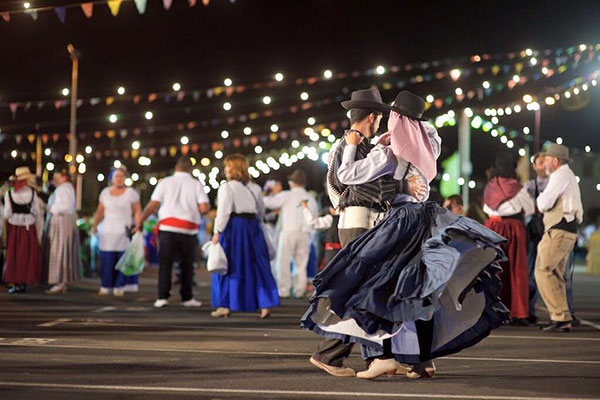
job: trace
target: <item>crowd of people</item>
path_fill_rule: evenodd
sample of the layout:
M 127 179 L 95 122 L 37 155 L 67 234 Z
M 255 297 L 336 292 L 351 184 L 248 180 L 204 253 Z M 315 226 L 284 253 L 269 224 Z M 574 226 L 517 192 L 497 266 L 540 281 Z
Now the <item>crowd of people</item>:
M 206 230 L 207 215 L 213 214 L 208 240 L 222 248 L 227 261 L 227 272 L 211 276 L 211 316 L 224 319 L 234 312 L 256 312 L 264 320 L 284 298 L 311 298 L 301 326 L 325 337 L 309 361 L 331 375 L 375 378 L 383 374 L 401 374 L 414 378 L 432 378 L 436 370 L 434 359 L 472 346 L 502 324 L 526 325 L 537 321 L 535 304 L 539 295 L 549 310 L 550 323 L 542 328 L 550 332 L 567 332 L 577 322 L 572 309 L 572 253 L 583 214 L 578 182 L 569 167 L 569 149 L 556 143 L 532 158 L 536 177 L 522 185 L 516 172 L 518 160 L 508 153 L 498 154 L 488 176 L 481 203 L 465 207 L 459 195 L 450 196 L 440 204 L 429 200 L 441 150 L 441 139 L 433 125 L 426 121 L 424 99 L 406 91 L 400 92 L 391 106 L 383 102 L 377 89 L 356 90 L 341 106 L 348 110 L 351 126 L 331 152 L 321 213 L 316 196 L 305 188 L 309 180 L 303 170 L 296 170 L 287 178 L 288 191 L 280 181 L 268 180 L 263 189 L 251 180 L 247 158 L 239 153 L 224 158 L 225 181 L 218 190 L 215 214 L 201 182 L 192 176 L 193 161 L 185 155 L 178 159 L 174 174 L 159 181 L 143 210 L 138 192 L 125 185 L 126 168 L 112 170 L 108 186 L 101 191 L 91 230 L 97 236 L 100 271 L 99 295 L 121 296 L 138 290 L 138 275 L 126 275 L 116 267 L 135 232 L 143 232 L 158 243 L 158 288 L 154 308 L 170 306 L 173 270 L 177 266 L 182 307 L 199 307 L 203 304 L 193 296 L 194 270 L 198 260 L 198 233 Z M 54 172 L 51 189 L 42 190 L 27 167 L 19 167 L 4 188 L 2 212 L 6 250 L 2 280 L 11 285 L 10 293 L 25 292 L 32 283 L 47 282 L 49 294 L 66 293 L 68 285 L 81 279 L 80 254 L 74 188 L 67 169 Z M 368 369 L 357 374 L 343 363 L 358 342 Z M 388 117 L 387 132 L 372 143 L 383 117 Z M 151 229 L 144 229 L 145 222 L 154 217 L 158 223 Z

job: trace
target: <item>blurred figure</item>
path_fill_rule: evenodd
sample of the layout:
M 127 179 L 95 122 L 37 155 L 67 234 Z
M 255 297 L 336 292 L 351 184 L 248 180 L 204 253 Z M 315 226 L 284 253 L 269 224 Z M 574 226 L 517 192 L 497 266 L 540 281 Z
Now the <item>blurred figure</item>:
M 509 307 L 512 324 L 517 325 L 527 325 L 529 313 L 528 304 L 529 287 L 528 280 L 526 231 L 524 221 L 524 216 L 532 214 L 534 210 L 533 201 L 520 184 L 516 173 L 517 161 L 510 153 L 499 153 L 496 158 L 490 180 L 484 190 L 484 212 L 490 217 L 485 225 L 505 238 L 507 242 L 500 245 L 508 260 L 500 264 L 503 269 L 500 275 L 502 282 L 502 289 L 500 295 L 501 301 Z
M 123 296 L 125 291 L 138 291 L 138 275 L 126 276 L 120 271 L 115 270 L 115 266 L 130 242 L 129 234 L 133 228 L 138 225 L 141 218 L 141 210 L 139 194 L 133 189 L 125 186 L 125 180 L 128 174 L 124 168 L 117 168 L 112 171 L 110 179 L 111 185 L 103 190 L 100 195 L 98 207 L 96 211 L 93 229 L 94 234 L 98 233 L 98 225 L 103 222 L 99 233 L 99 250 L 101 285 L 98 294 L 106 295 L 112 292 L 114 296 Z
M 290 189 L 286 196 L 272 196 L 264 199 L 265 206 L 270 209 L 280 209 L 281 227 L 282 231 L 279 240 L 277 255 L 277 280 L 280 298 L 289 298 L 293 287 L 295 297 L 302 297 L 306 294 L 307 282 L 307 270 L 310 248 L 310 239 L 312 230 L 305 221 L 302 210 L 301 201 L 306 200 L 311 214 L 315 219 L 318 214 L 316 200 L 305 190 L 306 180 L 306 174 L 301 170 L 296 170 L 288 177 Z M 292 286 L 291 267 L 292 258 L 296 267 L 296 272 Z
M 248 172 L 248 162 L 242 154 L 234 154 L 225 158 L 224 163 L 227 183 L 221 185 L 218 192 L 218 204 L 214 230 L 213 243 L 220 243 L 227 257 L 228 270 L 226 275 L 213 274 L 211 289 L 211 305 L 217 309 L 210 314 L 214 317 L 228 317 L 231 311 L 252 312 L 261 309 L 260 319 L 267 318 L 270 314 L 270 309 L 279 305 L 277 286 L 271 272 L 268 250 L 260 220 L 264 215 L 264 206 L 260 187 L 251 181 Z
M 463 199 L 460 195 L 456 194 L 457 195 L 452 195 L 447 198 L 444 202 L 443 207 L 447 209 L 453 213 L 460 216 L 464 215 L 463 200 Z
M 28 167 L 20 167 L 15 170 L 15 175 L 11 177 L 9 190 L 5 192 L 3 214 L 7 220 L 6 227 L 7 233 L 6 263 L 4 271 L 3 280 L 14 285 L 8 292 L 12 294 L 26 291 L 26 285 L 41 281 L 41 254 L 39 236 L 40 232 L 39 226 L 43 225 L 43 203 L 36 192 L 35 177 L 30 171 Z
M 538 296 L 537 286 L 535 278 L 535 267 L 538 245 L 542 238 L 544 233 L 543 214 L 540 212 L 535 203 L 540 194 L 544 191 L 548 183 L 549 178 L 544 167 L 544 162 L 545 158 L 541 153 L 537 153 L 533 157 L 532 167 L 537 177 L 526 182 L 524 186 L 534 202 L 535 210 L 534 214 L 530 216 L 527 226 L 528 250 L 529 295 L 529 322 L 533 324 L 537 322 L 537 318 L 535 308 Z
M 313 229 L 325 231 L 325 242 L 323 260 L 319 269 L 321 270 L 332 260 L 342 247 L 339 237 L 338 230 L 339 215 L 333 207 L 329 207 L 329 213 L 314 219 L 308 207 L 308 201 L 302 201 L 303 215 L 307 224 Z
M 79 234 L 76 224 L 76 202 L 75 191 L 68 170 L 64 168 L 55 172 L 53 176 L 53 183 L 56 189 L 50 197 L 48 206 L 50 215 L 49 242 L 50 247 L 49 260 L 49 272 L 48 283 L 53 285 L 46 293 L 50 294 L 65 293 L 67 289 L 67 284 L 81 280 L 81 271 L 79 241 Z
M 159 268 L 158 297 L 154 304 L 154 308 L 161 308 L 168 305 L 169 301 L 172 279 L 172 271 L 174 262 L 179 260 L 181 271 L 181 286 L 180 293 L 183 307 L 200 307 L 202 303 L 193 298 L 193 271 L 198 245 L 197 233 L 201 218 L 201 214 L 206 213 L 210 209 L 209 200 L 201 182 L 191 176 L 192 162 L 188 156 L 183 156 L 178 159 L 175 168 L 175 172 L 172 176 L 162 179 L 155 188 L 150 201 L 137 224 L 135 231 L 142 231 L 144 221 L 151 215 L 158 212 L 158 238 Z
M 549 332 L 570 332 L 573 317 L 567 301 L 567 284 L 565 277 L 568 260 L 577 240 L 577 226 L 583 222 L 583 209 L 579 185 L 575 176 L 568 164 L 570 160 L 568 148 L 552 142 L 544 154 L 544 167 L 549 176 L 547 187 L 538 197 L 536 203 L 540 211 L 544 214 L 543 219 L 545 232 L 538 246 L 538 253 L 535 269 L 535 276 L 539 292 L 547 307 L 550 315 L 550 323 L 542 329 Z

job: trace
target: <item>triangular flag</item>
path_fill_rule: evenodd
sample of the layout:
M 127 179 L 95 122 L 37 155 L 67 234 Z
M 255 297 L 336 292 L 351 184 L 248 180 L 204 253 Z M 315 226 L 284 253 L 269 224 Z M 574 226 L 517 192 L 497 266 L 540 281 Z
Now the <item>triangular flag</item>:
M 10 14 L 7 12 L 2 12 L 4 13 L 0 13 L 0 14 L 5 22 L 9 22 L 10 20 Z
M 144 13 L 146 9 L 147 0 L 134 0 L 136 6 L 139 13 L 140 14 L 144 14 Z
M 61 23 L 65 23 L 66 15 L 66 7 L 62 6 L 63 7 L 57 7 L 56 6 L 55 11 Z
M 209 1 L 211 0 L 202 0 L 202 2 L 204 6 L 208 6 L 209 5 Z
M 196 0 L 188 0 L 189 4 L 190 7 L 194 7 L 196 4 Z
M 165 9 L 167 10 L 171 7 L 172 1 L 173 0 L 163 0 L 163 4 Z
M 87 18 L 91 18 L 93 13 L 93 3 L 91 2 L 87 2 L 89 3 L 85 3 L 81 4 L 82 11 L 83 11 Z
M 122 0 L 108 0 L 108 5 L 111 11 L 112 15 L 116 17 L 118 14 L 121 3 Z
M 30 11 L 26 11 L 25 13 L 30 15 L 31 16 L 33 20 L 37 20 L 37 15 L 38 17 L 37 10 L 32 10 Z
M 12 114 L 12 118 L 13 120 L 15 119 L 18 106 L 18 103 L 10 103 L 9 106 L 10 109 Z

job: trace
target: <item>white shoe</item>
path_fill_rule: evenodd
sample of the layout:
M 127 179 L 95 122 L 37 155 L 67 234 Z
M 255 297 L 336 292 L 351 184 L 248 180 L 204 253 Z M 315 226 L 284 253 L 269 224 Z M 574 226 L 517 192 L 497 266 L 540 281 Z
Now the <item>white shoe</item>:
M 99 293 L 97 294 L 102 296 L 110 294 L 111 290 L 112 290 L 111 288 L 107 288 L 101 287 L 98 292 Z
M 139 288 L 140 287 L 136 284 L 128 284 L 123 287 L 123 291 L 126 292 L 138 292 Z
M 114 288 L 113 291 L 113 296 L 118 297 L 123 297 L 125 292 L 122 288 Z
M 168 305 L 169 301 L 168 299 L 157 299 L 154 303 L 154 307 L 156 308 L 160 308 L 164 307 Z
M 369 366 L 368 370 L 359 372 L 356 375 L 357 378 L 369 379 L 373 379 L 378 377 L 384 374 L 388 374 L 390 376 L 395 376 L 398 364 L 395 359 L 375 359 Z
M 202 306 L 202 302 L 199 301 L 193 298 L 192 299 L 185 301 L 184 300 L 181 304 L 185 307 L 198 307 Z

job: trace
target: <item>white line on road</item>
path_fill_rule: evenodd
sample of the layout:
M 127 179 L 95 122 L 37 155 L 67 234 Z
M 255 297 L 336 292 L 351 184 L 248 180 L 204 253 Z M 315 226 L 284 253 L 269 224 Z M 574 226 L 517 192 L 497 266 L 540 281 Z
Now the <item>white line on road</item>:
M 38 326 L 43 327 L 50 327 L 54 326 L 71 321 L 71 319 L 62 318 L 60 319 L 59 319 L 47 322 L 46 323 L 38 324 Z
M 310 356 L 310 353 L 296 352 L 280 352 L 242 351 L 188 349 L 152 348 L 146 348 L 140 347 L 132 348 L 128 347 L 106 346 L 70 345 L 53 344 L 38 347 L 51 348 L 62 348 L 75 349 L 108 350 L 131 351 L 158 352 L 186 353 L 209 354 L 255 355 L 274 356 Z M 600 361 L 594 360 L 534 359 L 506 358 L 472 357 L 467 357 L 445 356 L 444 360 L 490 361 L 511 362 L 544 363 L 581 364 L 588 364 L 599 365 Z M 22 344 L 16 342 L 10 343 L 0 343 L 0 346 L 18 346 Z M 27 347 L 34 347 L 28 344 Z
M 593 323 L 593 322 L 581 319 L 581 324 L 589 326 L 594 328 L 600 330 L 600 325 Z
M 448 399 L 471 399 L 494 400 L 557 400 L 563 398 L 557 397 L 539 397 L 505 396 L 463 395 L 412 393 L 343 392 L 318 391 L 273 390 L 235 389 L 211 388 L 187 388 L 165 387 L 101 385 L 61 384 L 49 383 L 0 381 L 0 386 L 17 387 L 29 387 L 83 390 L 114 391 L 147 392 L 188 393 L 210 393 L 233 394 L 276 395 L 303 396 L 309 396 L 318 398 L 335 396 L 388 398 L 425 398 Z M 598 398 L 580 398 L 576 400 L 598 400 Z
M 116 310 L 117 307 L 113 306 L 104 306 L 106 307 L 102 307 L 93 311 L 95 313 L 105 312 L 110 311 Z

